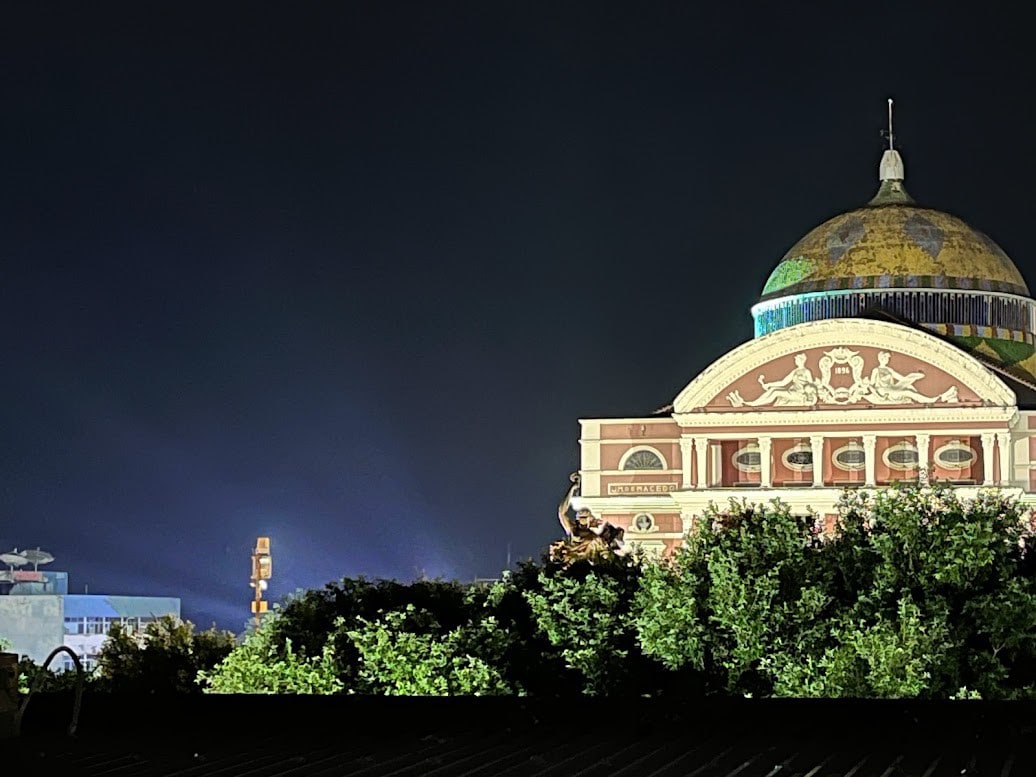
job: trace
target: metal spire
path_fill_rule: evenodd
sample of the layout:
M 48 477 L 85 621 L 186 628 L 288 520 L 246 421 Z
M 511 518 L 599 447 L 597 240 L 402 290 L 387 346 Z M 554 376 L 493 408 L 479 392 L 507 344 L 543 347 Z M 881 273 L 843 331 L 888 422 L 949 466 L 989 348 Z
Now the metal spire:
M 894 150 L 893 116 L 893 98 L 888 98 L 888 128 L 889 150 Z
M 879 178 L 881 185 L 877 194 L 869 204 L 874 205 L 901 204 L 914 203 L 903 187 L 905 172 L 902 158 L 894 145 L 893 116 L 893 99 L 888 97 L 888 147 L 883 153 L 879 166 Z

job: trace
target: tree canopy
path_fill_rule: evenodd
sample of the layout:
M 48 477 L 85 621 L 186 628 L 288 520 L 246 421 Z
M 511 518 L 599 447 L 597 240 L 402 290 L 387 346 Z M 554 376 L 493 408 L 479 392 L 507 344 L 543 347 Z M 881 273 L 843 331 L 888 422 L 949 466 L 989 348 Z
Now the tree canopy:
M 434 579 L 410 583 L 347 578 L 288 598 L 258 629 L 235 643 L 231 635 L 168 620 L 156 621 L 142 637 L 114 631 L 102 651 L 97 688 L 159 692 L 366 694 L 386 695 L 681 696 L 707 694 L 735 696 L 1036 699 L 1036 530 L 1030 510 L 997 491 L 980 491 L 975 499 L 963 499 L 950 487 L 928 486 L 845 492 L 834 531 L 826 534 L 815 517 L 794 514 L 786 504 L 734 502 L 705 516 L 674 556 L 660 564 L 637 557 L 593 563 L 524 563 L 495 583 L 472 585 Z

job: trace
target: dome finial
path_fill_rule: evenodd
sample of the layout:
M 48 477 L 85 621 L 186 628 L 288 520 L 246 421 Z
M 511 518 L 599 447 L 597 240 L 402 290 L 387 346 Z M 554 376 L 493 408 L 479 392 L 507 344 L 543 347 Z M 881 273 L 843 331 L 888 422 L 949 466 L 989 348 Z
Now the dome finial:
M 888 129 L 881 134 L 887 133 L 889 145 L 883 153 L 879 167 L 879 176 L 880 184 L 879 191 L 869 204 L 875 206 L 881 205 L 912 204 L 913 200 L 905 190 L 903 183 L 905 176 L 904 166 L 902 158 L 894 145 L 893 118 L 893 99 L 888 97 Z
M 889 181 L 900 181 L 904 180 L 905 175 L 903 162 L 899 152 L 894 149 L 893 118 L 893 98 L 888 98 L 888 133 L 889 147 L 883 154 L 879 168 L 879 178 L 882 182 Z

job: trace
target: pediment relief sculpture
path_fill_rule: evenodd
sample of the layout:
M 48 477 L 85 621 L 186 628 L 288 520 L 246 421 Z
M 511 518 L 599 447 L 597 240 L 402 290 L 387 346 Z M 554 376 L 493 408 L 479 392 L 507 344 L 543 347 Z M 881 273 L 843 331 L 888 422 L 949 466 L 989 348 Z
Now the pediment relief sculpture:
M 757 379 L 763 391 L 756 398 L 745 400 L 738 389 L 730 392 L 725 396 L 732 407 L 808 407 L 818 405 L 846 405 L 864 402 L 875 405 L 952 403 L 958 401 L 958 387 L 951 386 L 940 394 L 932 396 L 924 394 L 915 387 L 915 383 L 925 377 L 925 373 L 918 371 L 902 374 L 889 365 L 891 354 L 882 350 L 876 355 L 877 365 L 865 376 L 865 361 L 859 352 L 845 347 L 840 347 L 827 351 L 818 361 L 819 377 L 807 366 L 808 358 L 804 352 L 795 355 L 793 369 L 782 378 L 769 382 L 762 373 Z

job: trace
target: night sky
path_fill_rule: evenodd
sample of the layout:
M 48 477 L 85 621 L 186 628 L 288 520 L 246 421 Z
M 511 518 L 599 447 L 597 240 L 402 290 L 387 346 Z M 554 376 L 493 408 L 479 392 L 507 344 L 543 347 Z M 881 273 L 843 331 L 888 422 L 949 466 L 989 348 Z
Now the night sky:
M 0 549 L 41 545 L 70 576 L 72 592 L 181 596 L 186 618 L 239 630 L 247 617 L 249 554 L 256 535 L 272 536 L 275 598 L 346 575 L 471 578 L 498 574 L 507 559 L 535 556 L 560 532 L 553 510 L 578 462 L 578 418 L 646 414 L 671 400 L 702 368 L 753 333 L 749 311 L 773 265 L 801 235 L 831 215 L 861 205 L 875 192 L 887 97 L 896 98 L 896 131 L 911 194 L 923 204 L 957 213 L 995 239 L 1035 283 L 1032 186 L 1035 178 L 1032 32 L 1020 19 L 937 3 L 907 4 L 525 3 L 484 0 L 474 3 L 160 4 L 7 5 L 0 15 L 0 359 Z

